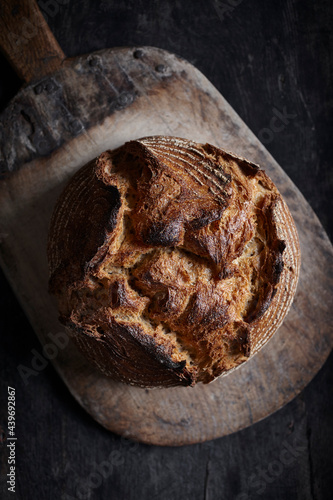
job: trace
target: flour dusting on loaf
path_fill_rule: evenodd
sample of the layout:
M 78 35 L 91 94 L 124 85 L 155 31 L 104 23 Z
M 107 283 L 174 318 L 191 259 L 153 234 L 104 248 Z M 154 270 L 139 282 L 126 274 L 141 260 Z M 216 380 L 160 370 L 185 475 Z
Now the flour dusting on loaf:
M 181 138 L 154 136 L 132 141 L 113 151 L 106 151 L 75 174 L 59 199 L 52 217 L 48 248 L 50 271 L 50 290 L 57 298 L 61 321 L 69 328 L 75 342 L 87 357 L 105 374 L 119 381 L 145 387 L 183 385 L 193 385 L 198 382 L 207 383 L 237 367 L 258 351 L 271 337 L 280 325 L 290 306 L 295 292 L 299 270 L 299 244 L 294 222 L 284 201 L 273 183 L 257 165 L 208 144 L 200 144 Z

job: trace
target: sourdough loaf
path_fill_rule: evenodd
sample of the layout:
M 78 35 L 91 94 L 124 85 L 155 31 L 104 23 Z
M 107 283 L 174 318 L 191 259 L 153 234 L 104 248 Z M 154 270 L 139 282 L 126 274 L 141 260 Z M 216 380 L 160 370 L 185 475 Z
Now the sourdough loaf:
M 294 223 L 286 204 L 273 183 L 257 165 L 211 145 L 172 137 L 155 136 L 132 141 L 113 151 L 106 151 L 78 171 L 68 184 L 57 203 L 51 222 L 48 247 L 50 271 L 50 290 L 57 298 L 61 321 L 69 330 L 78 347 L 103 373 L 119 381 L 145 387 L 183 385 L 193 385 L 198 382 L 207 383 L 245 362 L 268 341 L 280 325 L 290 306 L 295 292 L 299 269 L 299 243 Z

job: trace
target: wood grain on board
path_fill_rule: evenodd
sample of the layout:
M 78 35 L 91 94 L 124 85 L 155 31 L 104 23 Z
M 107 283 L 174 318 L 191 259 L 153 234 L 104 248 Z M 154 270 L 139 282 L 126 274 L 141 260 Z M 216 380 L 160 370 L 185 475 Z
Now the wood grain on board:
M 58 69 L 65 58 L 64 54 L 49 28 L 43 15 L 38 6 L 37 2 L 30 0 L 2 0 L 0 8 L 0 47 L 5 56 L 12 64 L 18 76 L 23 80 L 27 82 L 37 79 L 52 73 Z
M 146 390 L 113 382 L 93 370 L 70 343 L 52 362 L 76 399 L 99 422 L 110 430 L 147 443 L 175 445 L 198 442 L 226 435 L 260 420 L 282 406 L 300 392 L 322 366 L 331 349 L 330 313 L 332 306 L 333 275 L 331 266 L 332 248 L 321 225 L 306 201 L 281 168 L 223 98 L 201 73 L 188 63 L 165 51 L 148 47 L 134 48 L 111 49 L 65 61 L 58 72 L 21 90 L 2 115 L 2 153 L 0 199 L 2 205 L 1 234 L 1 263 L 34 328 L 42 343 L 49 343 L 49 334 L 61 331 L 55 304 L 47 291 L 46 241 L 50 217 L 56 200 L 66 182 L 75 171 L 102 151 L 114 148 L 133 138 L 158 134 L 185 137 L 200 142 L 208 142 L 250 159 L 264 168 L 284 196 L 293 215 L 299 232 L 302 256 L 302 265 L 298 289 L 294 303 L 283 325 L 268 344 L 252 359 L 236 371 L 208 385 L 199 385 L 195 387 Z

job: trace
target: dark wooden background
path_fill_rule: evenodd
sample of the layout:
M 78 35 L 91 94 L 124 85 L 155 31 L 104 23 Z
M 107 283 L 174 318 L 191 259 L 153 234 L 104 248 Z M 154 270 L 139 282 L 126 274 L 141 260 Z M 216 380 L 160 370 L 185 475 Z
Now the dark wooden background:
M 180 448 L 155 447 L 127 441 L 106 431 L 91 419 L 73 399 L 50 365 L 25 385 L 17 370 L 19 364 L 31 367 L 32 349 L 41 350 L 38 341 L 5 278 L 1 273 L 0 424 L 5 432 L 7 420 L 6 403 L 7 385 L 16 387 L 17 409 L 17 494 L 7 492 L 7 448 L 0 445 L 0 497 L 33 500 L 77 498 L 82 499 L 230 500 L 262 499 L 298 499 L 315 500 L 332 498 L 333 482 L 333 406 L 331 389 L 333 382 L 333 355 L 303 392 L 285 407 L 265 420 L 235 434 L 209 442 Z M 135 0 L 121 2 L 102 0 L 47 0 L 38 2 L 47 17 L 49 25 L 67 56 L 74 56 L 106 47 L 152 45 L 174 52 L 188 60 L 204 73 L 257 135 L 295 183 L 316 212 L 331 239 L 333 235 L 332 199 L 333 173 L 331 162 L 333 145 L 332 128 L 333 88 L 332 73 L 332 38 L 333 6 L 331 1 L 277 0 L 273 2 L 254 0 L 197 1 Z M 0 58 L 0 102 L 2 109 L 19 88 L 20 83 L 8 64 Z M 288 116 L 278 132 L 268 132 L 272 118 L 279 112 Z

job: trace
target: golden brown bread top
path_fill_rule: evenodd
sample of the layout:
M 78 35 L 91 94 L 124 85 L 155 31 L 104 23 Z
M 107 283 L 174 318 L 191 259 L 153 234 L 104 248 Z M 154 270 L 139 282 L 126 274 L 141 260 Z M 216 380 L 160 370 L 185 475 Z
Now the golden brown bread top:
M 107 151 L 81 169 L 73 178 L 58 201 L 52 220 L 49 238 L 50 290 L 57 296 L 61 320 L 70 328 L 77 343 L 90 359 L 105 373 L 124 382 L 145 386 L 191 385 L 199 381 L 208 382 L 242 363 L 268 340 L 280 324 L 289 307 L 296 288 L 299 265 L 299 247 L 294 223 L 281 195 L 265 173 L 252 163 L 208 144 L 198 144 L 184 139 L 158 136 L 132 141 L 113 151 Z

